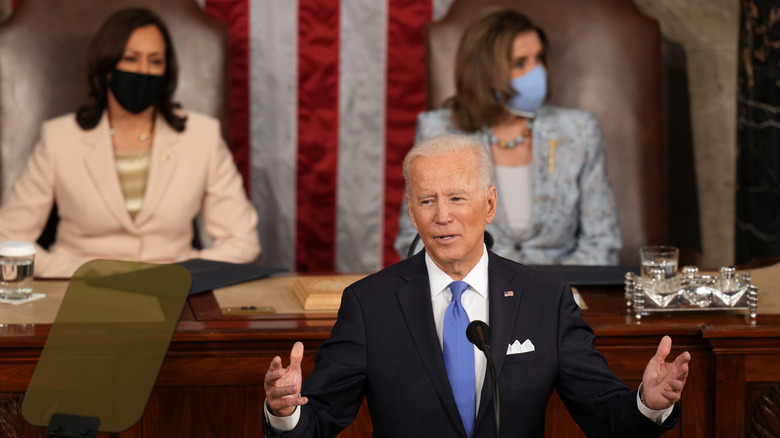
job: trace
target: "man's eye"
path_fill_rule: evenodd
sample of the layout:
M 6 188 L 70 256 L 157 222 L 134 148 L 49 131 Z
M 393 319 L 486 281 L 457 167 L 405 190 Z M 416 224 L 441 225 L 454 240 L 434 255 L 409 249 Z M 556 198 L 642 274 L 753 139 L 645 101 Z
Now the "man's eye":
M 126 56 L 122 58 L 123 61 L 130 62 L 136 62 L 137 60 L 137 58 L 133 56 Z
M 150 61 L 152 63 L 150 64 L 159 65 L 163 65 L 164 63 L 164 61 L 160 59 L 154 59 Z

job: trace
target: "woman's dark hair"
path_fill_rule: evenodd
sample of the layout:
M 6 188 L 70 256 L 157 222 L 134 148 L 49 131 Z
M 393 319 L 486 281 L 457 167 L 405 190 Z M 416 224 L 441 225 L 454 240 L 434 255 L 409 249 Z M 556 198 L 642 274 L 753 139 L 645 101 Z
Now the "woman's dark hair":
M 82 129 L 89 130 L 97 126 L 107 105 L 107 92 L 109 88 L 108 76 L 115 68 L 121 59 L 130 36 L 136 29 L 150 25 L 157 27 L 164 39 L 166 51 L 165 85 L 162 93 L 155 106 L 170 126 L 179 133 L 185 129 L 186 117 L 178 116 L 174 111 L 181 106 L 171 101 L 177 85 L 178 66 L 174 49 L 168 30 L 162 20 L 150 10 L 142 8 L 127 8 L 119 11 L 110 16 L 92 38 L 88 50 L 88 70 L 89 96 L 92 102 L 79 108 L 76 117 L 77 122 Z
M 504 105 L 515 93 L 510 84 L 510 64 L 514 40 L 517 35 L 524 32 L 536 32 L 542 44 L 542 63 L 547 67 L 547 57 L 548 43 L 544 32 L 536 26 L 525 16 L 511 9 L 502 7 L 490 7 L 482 10 L 474 17 L 462 35 L 457 51 L 455 63 L 455 95 L 444 104 L 452 108 L 454 125 L 465 131 L 474 132 L 497 121 L 506 114 Z

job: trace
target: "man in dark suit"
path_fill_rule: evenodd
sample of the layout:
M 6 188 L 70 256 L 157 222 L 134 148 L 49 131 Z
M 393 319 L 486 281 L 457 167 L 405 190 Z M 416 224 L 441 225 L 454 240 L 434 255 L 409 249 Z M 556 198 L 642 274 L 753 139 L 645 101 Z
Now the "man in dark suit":
M 408 154 L 404 162 L 409 214 L 425 245 L 425 251 L 353 284 L 344 291 L 338 318 L 330 337 L 317 351 L 315 370 L 304 383 L 301 377 L 302 343 L 293 347 L 289 366 L 283 369 L 281 358 L 275 357 L 265 377 L 266 403 L 263 428 L 267 436 L 334 436 L 353 421 L 364 395 L 368 401 L 375 436 L 400 437 L 492 437 L 495 433 L 492 389 L 483 354 L 466 340 L 465 327 L 469 320 L 485 320 L 491 325 L 490 345 L 499 381 L 501 435 L 516 437 L 544 436 L 544 413 L 549 396 L 555 388 L 576 421 L 588 436 L 657 436 L 672 427 L 680 417 L 678 402 L 688 373 L 689 354 L 685 351 L 672 362 L 664 361 L 671 348 L 671 340 L 665 336 L 646 369 L 639 390 L 632 390 L 610 372 L 605 360 L 593 345 L 594 335 L 565 283 L 489 252 L 483 242 L 484 227 L 496 216 L 496 189 L 492 184 L 492 165 L 482 144 L 468 136 L 442 135 L 419 143 Z

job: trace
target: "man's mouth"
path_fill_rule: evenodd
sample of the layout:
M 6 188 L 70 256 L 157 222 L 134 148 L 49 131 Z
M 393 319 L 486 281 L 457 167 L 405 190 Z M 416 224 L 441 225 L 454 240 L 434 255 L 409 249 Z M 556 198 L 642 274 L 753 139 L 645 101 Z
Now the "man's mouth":
M 456 235 L 448 234 L 450 235 L 445 235 L 437 236 L 436 239 L 444 241 L 448 241 L 456 237 Z

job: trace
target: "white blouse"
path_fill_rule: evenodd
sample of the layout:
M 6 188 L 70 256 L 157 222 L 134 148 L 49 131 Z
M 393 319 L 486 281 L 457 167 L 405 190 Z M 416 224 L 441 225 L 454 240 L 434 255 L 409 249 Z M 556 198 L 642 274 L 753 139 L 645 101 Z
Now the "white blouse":
M 501 206 L 507 217 L 511 228 L 515 233 L 521 233 L 528 229 L 532 224 L 533 202 L 533 184 L 532 167 L 530 163 L 522 166 L 495 166 L 495 172 L 497 185 L 502 189 L 497 191 Z

